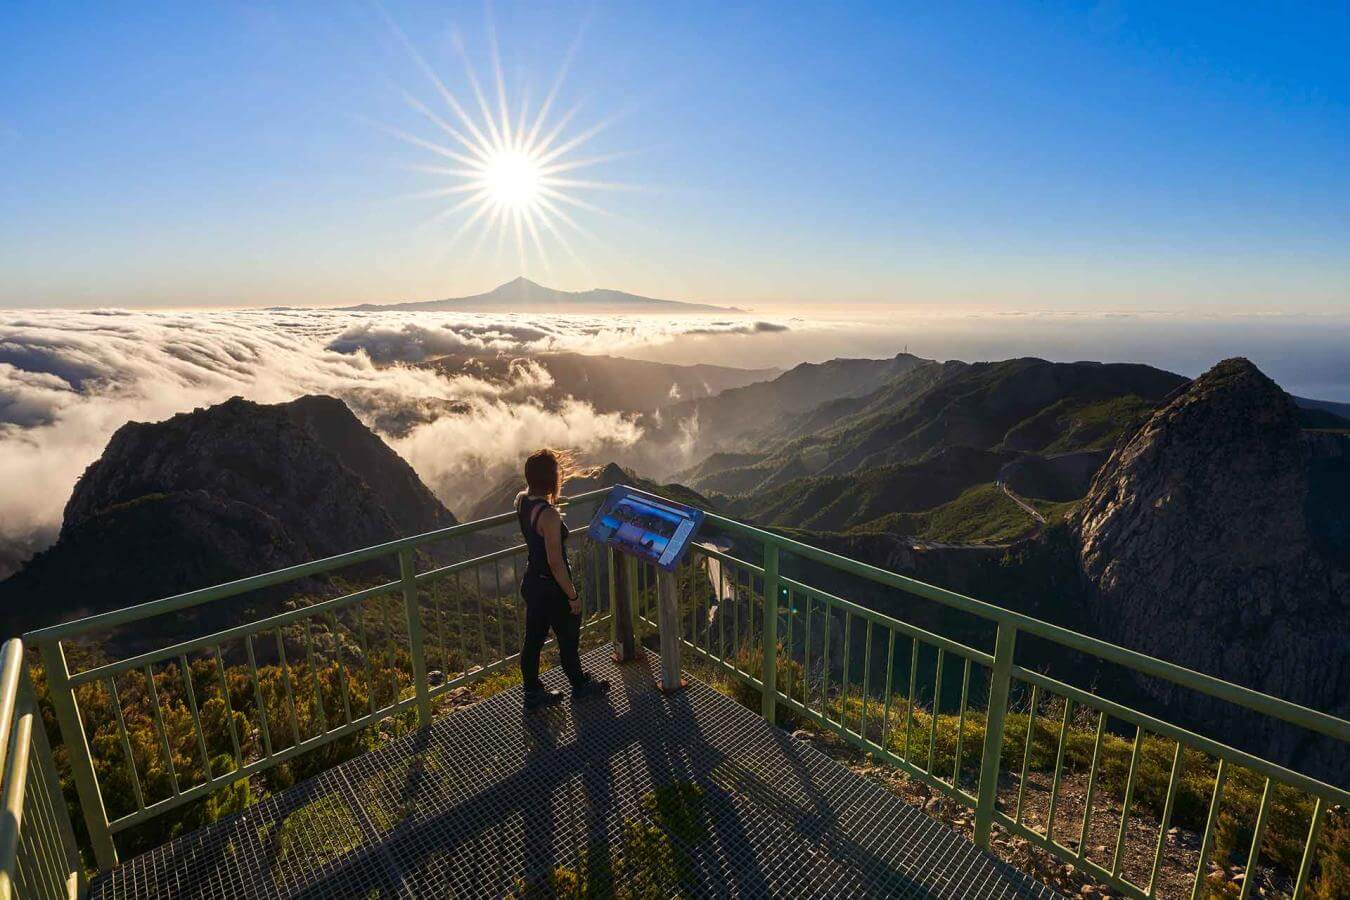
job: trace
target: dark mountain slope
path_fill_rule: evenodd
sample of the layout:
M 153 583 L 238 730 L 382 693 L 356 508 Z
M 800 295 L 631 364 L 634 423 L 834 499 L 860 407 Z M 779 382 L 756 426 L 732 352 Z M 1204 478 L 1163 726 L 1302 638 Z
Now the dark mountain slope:
M 648 412 L 673 402 L 698 399 L 766 380 L 779 374 L 777 369 L 743 369 L 711 365 L 678 365 L 617 357 L 588 355 L 576 353 L 543 353 L 527 356 L 469 354 L 449 355 L 420 364 L 446 374 L 470 374 L 494 383 L 508 382 L 524 364 L 533 364 L 543 368 L 553 380 L 549 387 L 530 391 L 530 398 L 544 402 L 557 402 L 569 396 L 589 402 L 602 412 Z
M 1344 535 L 1350 509 L 1325 499 L 1350 495 L 1350 456 L 1343 436 L 1302 434 L 1293 400 L 1245 359 L 1221 362 L 1154 414 L 1139 431 L 1115 449 L 1100 471 L 1073 522 L 1096 629 L 1107 639 L 1289 700 L 1343 716 L 1350 713 L 1350 576 L 1336 534 Z M 1161 702 L 1227 734 L 1240 734 L 1267 753 L 1345 772 L 1344 747 L 1338 750 L 1201 696 L 1151 679 L 1141 687 Z
M 831 460 L 824 472 L 846 472 L 857 467 L 912 460 L 943 446 L 967 446 L 989 448 L 999 447 L 1016 427 L 1069 400 L 1084 405 L 1132 395 L 1155 403 L 1186 382 L 1184 378 L 1146 366 L 1092 363 L 1052 363 L 1037 359 L 1017 359 L 994 363 L 978 363 L 938 383 L 906 405 L 845 423 L 819 438 Z M 1020 440 L 1018 450 L 1038 450 L 1054 442 L 1072 423 L 1072 417 L 1057 428 L 1042 428 L 1037 440 Z M 1110 431 L 1093 433 L 1092 442 L 1097 445 L 1114 437 Z M 1073 446 L 1060 446 L 1062 450 L 1080 449 Z
M 919 462 L 880 466 L 845 475 L 802 478 L 772 489 L 762 490 L 723 501 L 733 514 L 766 525 L 777 525 L 821 531 L 839 531 L 868 523 L 892 513 L 912 513 L 949 503 L 975 484 L 994 481 L 1000 469 L 1013 455 L 964 447 L 952 447 Z
M 771 439 L 767 445 L 761 432 L 776 433 L 794 420 L 824 403 L 842 398 L 866 396 L 894 378 L 928 362 L 903 352 L 892 359 L 837 359 L 818 364 L 801 364 L 772 380 L 724 391 L 716 396 L 694 401 L 667 405 L 643 424 L 655 437 L 669 439 L 683 432 L 691 433 L 695 439 L 694 458 L 701 458 L 719 451 L 749 452 L 760 451 L 776 442 Z
M 455 518 L 434 498 L 408 465 L 354 417 L 340 401 L 325 397 L 309 397 L 271 407 L 237 399 L 155 423 L 128 423 L 115 433 L 101 458 L 85 471 L 69 500 L 58 542 L 0 585 L 0 605 L 13 631 L 157 598 L 454 524 Z M 199 613 L 212 622 L 226 616 L 230 603 Z
M 989 459 L 1019 463 L 1009 468 L 1026 496 L 1061 502 L 1081 498 L 1109 443 L 1138 424 L 1163 398 L 1187 382 L 1184 378 L 1145 366 L 1086 363 L 1058 364 L 1034 358 L 990 363 L 924 363 L 907 370 L 864 397 L 830 401 L 798 420 L 809 423 L 831 422 L 821 430 L 787 441 L 763 460 L 717 470 L 705 463 L 694 483 L 696 488 L 736 495 L 731 505 L 746 515 L 784 526 L 818 529 L 848 527 L 874 522 L 878 516 L 852 516 L 840 521 L 822 513 L 822 484 L 851 484 L 848 502 L 860 509 L 912 513 L 952 502 L 963 490 L 999 479 L 999 468 L 989 471 Z M 943 488 L 957 487 L 954 493 L 930 489 L 919 479 L 874 478 L 874 472 L 917 463 L 916 474 L 938 467 Z M 982 494 L 980 503 L 968 503 L 962 509 L 1002 515 L 1004 505 Z M 969 533 L 1010 534 L 1011 522 L 994 527 L 969 529 Z M 870 490 L 907 491 L 908 496 L 887 498 L 869 495 Z M 891 518 L 894 527 L 917 524 L 919 519 Z

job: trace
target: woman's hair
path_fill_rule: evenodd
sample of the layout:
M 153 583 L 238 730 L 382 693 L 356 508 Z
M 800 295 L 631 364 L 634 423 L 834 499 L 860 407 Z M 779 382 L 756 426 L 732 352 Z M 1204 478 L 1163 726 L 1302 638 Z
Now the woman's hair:
M 529 455 L 524 463 L 524 473 L 529 495 L 545 496 L 552 502 L 556 502 L 561 493 L 571 458 L 567 452 L 544 448 Z

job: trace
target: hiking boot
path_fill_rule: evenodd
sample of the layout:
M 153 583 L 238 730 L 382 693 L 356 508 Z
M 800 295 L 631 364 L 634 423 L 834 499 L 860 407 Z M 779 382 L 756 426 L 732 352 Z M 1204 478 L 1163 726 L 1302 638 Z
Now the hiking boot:
M 526 711 L 537 709 L 558 703 L 564 698 L 562 692 L 550 690 L 545 688 L 525 690 L 523 704 Z
M 572 689 L 572 696 L 574 700 L 603 694 L 608 691 L 610 684 L 608 680 L 594 678 L 587 674 L 585 679 L 579 683 L 574 685 Z

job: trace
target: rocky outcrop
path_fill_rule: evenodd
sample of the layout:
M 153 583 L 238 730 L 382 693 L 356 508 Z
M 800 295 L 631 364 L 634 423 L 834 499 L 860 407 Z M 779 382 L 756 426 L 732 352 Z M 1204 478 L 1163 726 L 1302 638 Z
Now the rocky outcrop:
M 68 501 L 58 541 L 0 585 L 0 607 L 9 621 L 10 632 L 166 596 L 455 524 L 455 518 L 428 490 L 408 464 L 359 421 L 341 401 L 327 397 L 305 397 L 289 403 L 262 405 L 237 398 L 157 423 L 129 423 L 115 432 L 102 456 L 81 477 Z M 224 621 L 214 605 L 198 614 L 213 622 Z M 278 599 L 242 597 L 240 603 Z
M 1292 701 L 1343 716 L 1350 711 L 1350 574 L 1328 549 L 1316 494 L 1346 489 L 1333 465 L 1316 468 L 1291 398 L 1246 359 L 1224 360 L 1180 392 L 1112 451 L 1071 523 L 1088 592 L 1089 616 L 1105 639 Z M 1221 738 L 1324 772 L 1345 772 L 1344 750 L 1296 729 L 1276 725 L 1231 706 L 1151 678 L 1139 685 L 1147 694 Z

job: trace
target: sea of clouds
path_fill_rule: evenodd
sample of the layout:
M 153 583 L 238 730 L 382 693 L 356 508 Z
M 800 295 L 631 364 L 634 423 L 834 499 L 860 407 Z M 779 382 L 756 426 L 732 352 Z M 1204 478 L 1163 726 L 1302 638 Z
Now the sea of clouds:
M 495 315 L 271 309 L 215 311 L 14 311 L 0 316 L 0 531 L 0 542 L 19 558 L 53 540 L 76 478 L 100 455 L 113 431 L 128 421 L 155 421 L 238 395 L 261 402 L 279 402 L 314 393 L 336 395 L 392 445 L 451 508 L 462 515 L 495 479 L 514 469 L 523 452 L 543 444 L 566 446 L 594 456 L 633 447 L 643 435 L 633 416 L 600 412 L 575 398 L 547 405 L 535 398 L 552 380 L 543 367 L 524 362 L 505 381 L 488 381 L 467 375 L 444 375 L 414 364 L 450 353 L 498 351 L 523 354 L 553 351 L 619 353 L 696 334 L 750 334 L 781 330 L 781 325 L 737 319 Z

